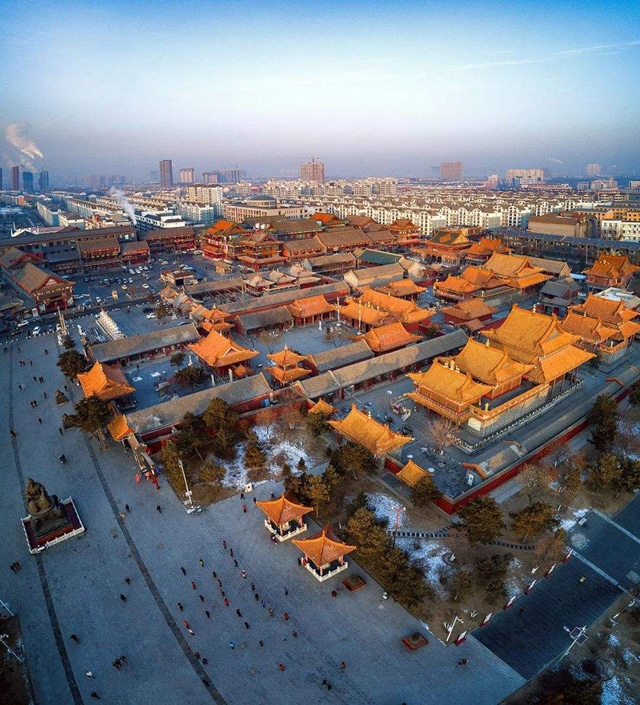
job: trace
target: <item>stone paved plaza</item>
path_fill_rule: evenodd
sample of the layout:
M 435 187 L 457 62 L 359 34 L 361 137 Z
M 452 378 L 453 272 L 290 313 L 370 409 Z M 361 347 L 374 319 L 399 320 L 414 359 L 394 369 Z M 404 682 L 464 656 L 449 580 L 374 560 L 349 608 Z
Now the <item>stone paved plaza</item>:
M 349 571 L 321 585 L 297 565 L 298 551 L 292 544 L 272 546 L 262 523 L 262 514 L 247 496 L 247 514 L 237 496 L 209 508 L 199 515 L 188 515 L 162 477 L 159 491 L 150 483 L 135 484 L 132 458 L 112 442 L 105 453 L 74 429 L 59 435 L 62 412 L 72 412 L 71 404 L 56 408 L 52 395 L 66 383 L 55 365 L 58 353 L 53 335 L 25 341 L 21 335 L 4 355 L 0 378 L 2 422 L 0 516 L 0 597 L 20 615 L 28 664 L 38 705 L 85 702 L 94 689 L 105 703 L 280 703 L 374 703 L 382 705 L 443 705 L 473 701 L 475 705 L 492 705 L 523 684 L 524 679 L 472 637 L 460 647 L 443 645 L 399 605 L 382 598 L 382 589 L 352 561 Z M 72 496 L 88 531 L 35 557 L 29 556 L 19 518 L 25 515 L 23 488 L 29 475 L 61 498 Z M 420 628 L 431 640 L 427 647 L 410 654 L 399 640 Z M 357 572 L 367 579 L 367 587 L 349 595 L 343 587 L 332 597 L 340 579 Z M 257 498 L 264 498 L 280 487 L 269 483 L 257 487 Z M 211 571 L 216 571 L 230 604 L 227 608 Z M 111 662 L 126 654 L 127 664 L 117 671 Z M 24 568 L 15 575 L 8 566 L 18 559 Z M 223 539 L 234 551 L 234 559 L 222 547 Z M 63 467 L 57 459 L 63 451 L 69 460 Z M 182 623 L 186 618 L 195 635 L 190 635 Z M 465 656 L 469 664 L 461 669 L 456 663 Z M 46 377 L 44 384 L 33 381 L 33 375 Z M 321 685 L 324 678 L 332 684 L 331 692 Z M 10 439 L 9 429 L 16 429 L 17 439 Z M 77 633 L 79 645 L 69 638 Z M 77 401 L 80 389 L 72 387 Z M 37 398 L 37 410 L 29 404 Z

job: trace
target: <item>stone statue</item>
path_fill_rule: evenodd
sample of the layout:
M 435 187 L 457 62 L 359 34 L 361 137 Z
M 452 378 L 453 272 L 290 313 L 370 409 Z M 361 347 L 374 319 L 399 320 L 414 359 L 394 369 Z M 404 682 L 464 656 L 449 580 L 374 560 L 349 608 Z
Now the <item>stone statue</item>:
M 64 507 L 59 501 L 56 495 L 50 496 L 42 484 L 33 480 L 32 478 L 28 478 L 25 491 L 28 512 L 30 516 L 32 526 L 36 534 L 44 533 L 67 523 L 68 521 Z

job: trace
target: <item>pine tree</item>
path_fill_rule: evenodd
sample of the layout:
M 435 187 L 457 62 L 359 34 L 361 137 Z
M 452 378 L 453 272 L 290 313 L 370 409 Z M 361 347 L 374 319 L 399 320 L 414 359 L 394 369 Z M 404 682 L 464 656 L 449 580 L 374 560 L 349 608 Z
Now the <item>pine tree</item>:
M 438 500 L 442 495 L 441 491 L 430 477 L 423 476 L 412 489 L 410 498 L 412 503 L 417 507 L 425 507 Z
M 113 413 L 111 405 L 97 396 L 93 395 L 80 400 L 75 406 L 76 424 L 82 431 L 96 437 L 100 442 L 100 448 L 103 449 L 105 442 L 104 428 L 113 418 Z
M 559 523 L 555 518 L 555 509 L 550 505 L 543 502 L 535 502 L 518 511 L 510 513 L 513 531 L 524 539 L 530 535 L 536 535 L 552 529 Z
M 70 379 L 76 379 L 78 374 L 83 372 L 87 365 L 87 360 L 83 355 L 74 349 L 64 351 L 58 358 L 57 365 L 61 370 L 64 375 Z
M 590 442 L 600 453 L 609 453 L 614 446 L 618 429 L 618 419 L 619 415 L 617 403 L 610 396 L 602 394 L 597 397 L 590 414 L 590 420 L 592 424 Z
M 483 496 L 474 499 L 459 510 L 458 515 L 461 520 L 461 526 L 470 541 L 486 544 L 490 543 L 503 533 L 506 528 L 500 508 L 494 499 L 488 496 Z

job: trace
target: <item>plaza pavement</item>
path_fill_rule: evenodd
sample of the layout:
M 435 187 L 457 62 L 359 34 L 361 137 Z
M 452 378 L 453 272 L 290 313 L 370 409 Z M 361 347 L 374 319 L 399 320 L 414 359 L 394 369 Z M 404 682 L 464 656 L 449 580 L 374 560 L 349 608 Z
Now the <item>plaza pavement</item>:
M 187 515 L 162 476 L 159 491 L 147 482 L 135 484 L 132 458 L 112 442 L 105 453 L 74 429 L 58 434 L 62 412 L 72 412 L 71 404 L 56 408 L 53 395 L 66 382 L 55 365 L 58 352 L 52 335 L 25 341 L 21 335 L 2 359 L 0 374 L 2 440 L 0 444 L 2 487 L 0 494 L 0 598 L 19 614 L 36 701 L 40 705 L 88 702 L 90 690 L 98 691 L 105 703 L 262 703 L 370 703 L 384 705 L 445 705 L 473 700 L 474 705 L 493 705 L 524 683 L 524 678 L 472 637 L 459 647 L 445 646 L 430 634 L 428 647 L 409 654 L 399 640 L 422 626 L 393 600 L 382 600 L 382 589 L 353 562 L 347 572 L 321 585 L 296 563 L 300 552 L 291 544 L 273 546 L 262 523 L 263 516 L 247 495 L 247 514 L 237 496 L 208 508 L 201 515 Z M 61 498 L 72 496 L 88 531 L 35 557 L 29 556 L 19 520 L 24 514 L 23 487 L 29 475 Z M 365 588 L 350 595 L 340 585 L 340 579 L 357 572 L 368 582 Z M 264 498 L 280 487 L 269 482 L 256 488 L 257 498 Z M 220 577 L 231 606 L 225 606 L 211 571 Z M 129 661 L 119 672 L 110 664 L 123 653 Z M 222 547 L 223 539 L 232 547 L 239 567 Z M 15 575 L 8 566 L 18 559 L 24 568 Z M 264 606 L 255 600 L 249 584 L 253 581 Z M 33 383 L 32 375 L 45 375 L 45 384 Z M 205 667 L 193 655 L 197 651 L 209 661 Z M 66 467 L 57 461 L 61 451 L 69 458 Z M 189 620 L 194 637 L 183 628 L 182 619 Z M 331 693 L 321 686 L 323 678 L 333 685 Z M 456 667 L 462 657 L 469 659 L 467 667 Z M 11 427 L 19 434 L 13 442 L 8 434 Z M 72 632 L 80 637 L 80 645 L 69 639 Z M 38 409 L 28 406 L 31 399 L 38 399 Z M 95 673 L 95 679 L 86 678 L 86 669 Z

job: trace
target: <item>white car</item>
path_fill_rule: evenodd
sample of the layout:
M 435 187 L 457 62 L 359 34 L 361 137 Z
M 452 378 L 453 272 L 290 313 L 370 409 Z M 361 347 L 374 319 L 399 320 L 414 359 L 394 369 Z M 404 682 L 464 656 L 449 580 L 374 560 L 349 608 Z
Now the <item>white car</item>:
M 17 325 L 17 328 L 21 328 L 29 325 L 29 321 L 25 320 L 21 320 Z
M 150 287 L 150 285 L 145 283 L 146 284 L 142 284 L 142 288 L 145 289 L 149 289 Z
M 157 314 L 154 312 L 147 314 L 147 319 L 155 319 L 157 318 Z
M 32 332 L 33 337 L 34 336 L 36 336 L 40 334 L 41 330 L 40 326 L 35 326 Z

